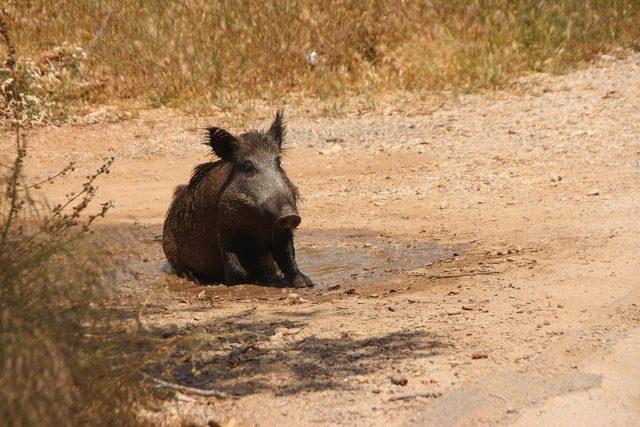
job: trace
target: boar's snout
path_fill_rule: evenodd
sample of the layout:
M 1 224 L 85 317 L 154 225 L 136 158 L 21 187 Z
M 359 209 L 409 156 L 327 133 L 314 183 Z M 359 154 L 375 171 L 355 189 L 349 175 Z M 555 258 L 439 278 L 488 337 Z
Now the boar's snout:
M 297 211 L 291 207 L 285 207 L 281 212 L 279 216 L 276 220 L 276 226 L 281 229 L 293 229 L 297 227 L 301 222 L 301 218 Z
M 276 227 L 283 229 L 293 229 L 297 227 L 301 221 L 301 217 L 298 215 L 292 214 L 290 215 L 286 215 L 281 217 L 276 220 Z

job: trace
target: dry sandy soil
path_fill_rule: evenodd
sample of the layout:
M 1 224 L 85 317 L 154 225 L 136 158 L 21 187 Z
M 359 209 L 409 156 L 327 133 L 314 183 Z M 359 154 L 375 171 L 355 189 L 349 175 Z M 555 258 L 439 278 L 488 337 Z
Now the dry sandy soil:
M 289 111 L 289 147 L 284 165 L 305 196 L 298 242 L 301 264 L 319 285 L 311 290 L 296 290 L 250 286 L 199 285 L 162 273 L 161 226 L 174 186 L 187 180 L 193 165 L 208 159 L 202 129 L 207 124 L 225 125 L 225 117 L 187 117 L 168 109 L 146 111 L 129 121 L 44 128 L 31 132 L 30 172 L 35 180 L 73 159 L 81 165 L 74 174 L 46 190 L 52 202 L 73 190 L 104 156 L 117 156 L 111 175 L 101 181 L 100 198 L 113 200 L 116 207 L 103 223 L 127 237 L 117 254 L 129 263 L 118 287 L 124 299 L 146 300 L 142 321 L 169 342 L 181 343 L 155 374 L 173 382 L 228 393 L 224 399 L 178 392 L 145 416 L 163 424 L 298 425 L 640 425 L 640 54 L 632 54 L 620 60 L 609 57 L 567 76 L 525 78 L 511 90 L 482 96 L 451 97 L 429 114 L 400 113 L 355 115 L 342 118 L 311 118 L 303 111 Z M 266 127 L 272 115 L 265 112 L 254 123 Z

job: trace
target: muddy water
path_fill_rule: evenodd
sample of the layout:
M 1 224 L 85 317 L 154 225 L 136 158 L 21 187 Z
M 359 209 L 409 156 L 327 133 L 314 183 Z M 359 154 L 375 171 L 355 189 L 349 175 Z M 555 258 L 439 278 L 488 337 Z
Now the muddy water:
M 345 231 L 300 232 L 296 234 L 296 251 L 298 263 L 302 271 L 313 279 L 317 285 L 315 291 L 322 291 L 334 285 L 340 285 L 344 288 L 388 279 L 405 271 L 409 271 L 424 267 L 438 261 L 452 259 L 464 249 L 464 245 L 438 244 L 423 242 L 417 242 L 412 239 L 380 234 L 365 230 Z M 250 296 L 257 297 L 281 294 L 281 288 L 252 285 L 226 286 L 203 286 L 165 274 L 171 270 L 163 255 L 160 242 L 162 230 L 156 226 L 146 227 L 138 226 L 109 231 L 122 236 L 120 249 L 136 279 L 159 279 L 166 278 L 173 289 L 199 293 L 205 289 L 207 294 L 234 297 Z
M 310 235 L 302 235 L 296 251 L 298 263 L 302 271 L 313 279 L 321 289 L 337 284 L 358 284 L 369 283 L 400 272 L 414 270 L 431 264 L 439 260 L 451 259 L 463 249 L 460 245 L 435 244 L 420 242 L 409 242 L 374 234 L 364 234 L 325 233 Z

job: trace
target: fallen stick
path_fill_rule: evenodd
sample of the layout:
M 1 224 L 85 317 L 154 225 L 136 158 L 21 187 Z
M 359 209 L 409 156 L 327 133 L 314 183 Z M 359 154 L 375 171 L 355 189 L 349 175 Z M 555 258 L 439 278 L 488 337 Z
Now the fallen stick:
M 166 380 L 159 379 L 143 373 L 142 374 L 144 377 L 151 380 L 161 386 L 169 388 L 180 391 L 187 394 L 193 394 L 201 396 L 224 398 L 228 397 L 228 393 L 217 390 L 210 389 L 210 390 L 191 387 L 165 381 Z
M 441 394 L 440 392 L 412 392 L 410 393 L 405 393 L 396 395 L 391 397 L 389 400 L 392 401 L 404 400 L 411 399 L 419 397 L 431 397 L 436 398 L 442 395 Z
M 506 402 L 506 399 L 498 395 L 490 393 L 488 393 L 489 396 L 494 397 Z
M 482 271 L 480 272 L 462 273 L 458 274 L 444 275 L 434 275 L 428 276 L 429 279 L 433 279 L 452 278 L 469 276 L 482 275 L 487 275 L 498 274 L 501 272 L 497 271 Z

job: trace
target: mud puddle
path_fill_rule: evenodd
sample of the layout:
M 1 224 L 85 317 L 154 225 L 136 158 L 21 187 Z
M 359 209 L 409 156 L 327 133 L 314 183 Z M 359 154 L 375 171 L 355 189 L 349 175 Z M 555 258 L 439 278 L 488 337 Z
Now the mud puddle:
M 242 301 L 246 300 L 283 298 L 290 292 L 305 292 L 322 293 L 339 284 L 342 289 L 387 280 L 403 272 L 419 269 L 440 261 L 453 259 L 464 249 L 463 245 L 434 244 L 421 242 L 409 242 L 370 233 L 352 234 L 337 232 L 299 233 L 296 237 L 296 257 L 301 270 L 315 281 L 316 287 L 311 290 L 297 290 L 290 288 L 254 285 L 239 285 L 233 286 L 217 285 L 205 286 L 179 279 L 178 283 L 168 275 L 171 290 L 219 300 L 233 299 Z
M 317 233 L 299 236 L 299 242 L 296 252 L 298 263 L 302 271 L 314 280 L 320 290 L 339 284 L 359 285 L 374 282 L 383 278 L 430 265 L 437 261 L 451 259 L 458 255 L 463 249 L 462 245 L 437 244 L 421 242 L 408 242 L 385 236 L 385 235 L 362 234 L 333 233 Z
M 303 272 L 313 279 L 316 284 L 314 291 L 324 291 L 337 284 L 342 287 L 362 285 L 389 279 L 403 272 L 414 270 L 428 266 L 436 262 L 453 259 L 465 249 L 463 244 L 438 244 L 404 240 L 400 237 L 373 233 L 369 231 L 319 231 L 315 232 L 299 232 L 296 236 L 296 252 L 298 264 Z M 168 280 L 171 290 L 200 294 L 204 289 L 206 296 L 238 299 L 253 298 L 269 298 L 281 295 L 291 289 L 254 285 L 225 286 L 221 285 L 201 285 L 166 273 L 171 270 L 162 254 L 161 243 L 161 229 L 155 226 L 138 226 L 132 229 L 120 230 L 119 234 L 126 236 L 126 244 L 121 247 L 124 257 L 129 258 L 126 262 L 136 280 Z M 139 256 L 129 256 L 134 249 Z

